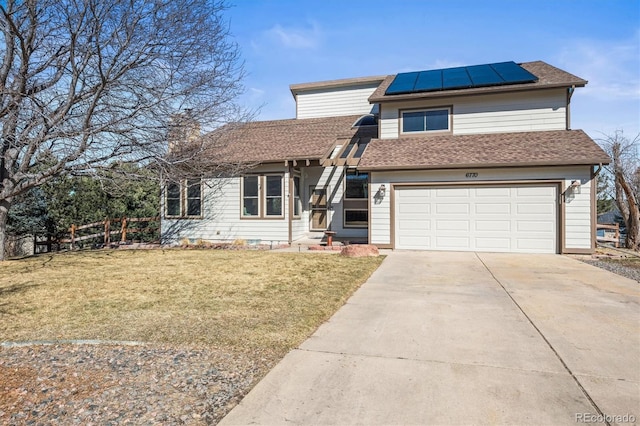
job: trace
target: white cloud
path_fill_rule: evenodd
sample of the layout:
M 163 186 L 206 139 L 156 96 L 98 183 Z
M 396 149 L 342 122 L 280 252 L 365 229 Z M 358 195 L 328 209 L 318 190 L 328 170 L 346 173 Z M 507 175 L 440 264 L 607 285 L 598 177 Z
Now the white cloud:
M 267 38 L 287 48 L 296 49 L 309 49 L 317 47 L 320 45 L 322 38 L 322 32 L 318 25 L 312 22 L 309 28 L 288 28 L 281 25 L 277 24 L 265 32 Z
M 584 94 L 603 100 L 627 100 L 640 98 L 640 42 L 640 31 L 635 36 L 628 40 L 606 42 L 598 40 L 578 40 L 568 43 L 558 56 L 558 67 L 570 70 L 574 74 L 589 81 L 588 85 L 582 90 Z

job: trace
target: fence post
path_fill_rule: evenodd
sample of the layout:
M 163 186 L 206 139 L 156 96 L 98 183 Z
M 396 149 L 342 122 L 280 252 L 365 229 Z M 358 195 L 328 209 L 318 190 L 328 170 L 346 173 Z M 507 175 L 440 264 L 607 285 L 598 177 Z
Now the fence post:
M 126 242 L 127 224 L 127 218 L 125 217 L 124 216 L 121 220 L 121 242 L 124 243 Z
M 74 250 L 75 246 L 75 237 L 76 225 L 74 224 L 72 224 L 70 229 L 71 237 L 71 241 L 70 246 L 71 250 Z
M 110 244 L 110 222 L 109 218 L 105 218 L 104 227 L 104 245 L 107 246 Z
M 619 223 L 616 223 L 615 234 L 615 247 L 619 249 L 620 233 L 619 227 L 620 229 Z

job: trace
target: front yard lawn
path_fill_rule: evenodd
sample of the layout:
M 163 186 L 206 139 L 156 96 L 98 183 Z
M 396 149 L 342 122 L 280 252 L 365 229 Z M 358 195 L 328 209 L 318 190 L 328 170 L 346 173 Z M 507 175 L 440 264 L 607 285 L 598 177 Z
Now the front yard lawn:
M 290 254 L 259 251 L 167 250 L 138 251 L 134 250 L 110 250 L 46 255 L 20 260 L 7 261 L 0 264 L 0 341 L 91 339 L 152 342 L 156 343 L 213 347 L 243 352 L 257 350 L 282 355 L 302 342 L 323 322 L 329 318 L 381 263 L 382 258 L 347 258 L 336 255 Z

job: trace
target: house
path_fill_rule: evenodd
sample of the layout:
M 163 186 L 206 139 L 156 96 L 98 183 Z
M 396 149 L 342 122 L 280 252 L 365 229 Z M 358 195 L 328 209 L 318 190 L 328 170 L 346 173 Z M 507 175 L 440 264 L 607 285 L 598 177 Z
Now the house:
M 290 85 L 296 104 L 296 119 L 252 122 L 215 131 L 227 142 L 220 149 L 220 157 L 228 161 L 243 161 L 254 166 L 239 176 L 189 180 L 167 186 L 164 193 L 162 231 L 165 242 L 176 242 L 183 238 L 225 241 L 241 239 L 265 243 L 292 243 L 301 238 L 319 236 L 328 229 L 347 240 L 367 241 L 381 248 L 435 250 L 555 253 L 589 253 L 595 249 L 596 201 L 595 176 L 610 159 L 584 131 L 570 129 L 570 105 L 575 89 L 586 85 L 588 81 L 540 61 L 517 64 L 511 62 Z

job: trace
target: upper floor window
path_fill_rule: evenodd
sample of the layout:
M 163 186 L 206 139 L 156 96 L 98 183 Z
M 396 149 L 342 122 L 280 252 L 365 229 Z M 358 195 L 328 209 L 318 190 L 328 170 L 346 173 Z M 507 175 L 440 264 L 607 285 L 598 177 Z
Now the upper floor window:
M 415 133 L 438 132 L 445 132 L 450 130 L 450 108 L 442 108 L 440 109 L 417 110 L 403 111 L 401 114 L 401 125 L 402 133 Z
M 200 179 L 187 179 L 187 180 L 167 182 L 165 189 L 165 216 L 170 217 L 202 217 L 202 187 Z
M 347 169 L 345 179 L 345 199 L 368 199 L 368 173 L 364 172 L 359 172 L 355 170 L 351 169 Z

